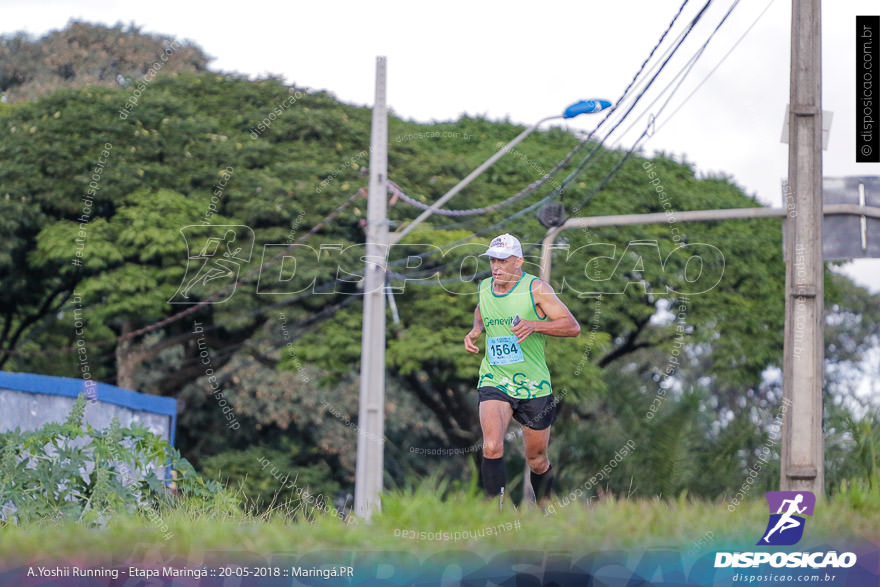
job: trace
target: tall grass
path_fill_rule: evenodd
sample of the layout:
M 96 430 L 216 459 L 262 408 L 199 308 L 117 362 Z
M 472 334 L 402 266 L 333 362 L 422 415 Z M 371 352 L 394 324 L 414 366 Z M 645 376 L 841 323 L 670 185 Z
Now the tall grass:
M 1 436 L 0 448 L 0 560 L 67 559 L 113 559 L 187 557 L 198 559 L 267 553 L 301 553 L 308 550 L 361 549 L 430 553 L 443 550 L 491 553 L 514 550 L 587 550 L 664 547 L 685 552 L 752 547 L 769 516 L 766 503 L 756 495 L 731 510 L 725 502 L 689 499 L 683 490 L 677 499 L 622 499 L 606 492 L 588 502 L 573 495 L 556 497 L 544 512 L 534 507 L 515 509 L 509 501 L 501 512 L 496 501 L 484 500 L 475 487 L 454 486 L 439 478 L 426 479 L 416 486 L 385 493 L 381 509 L 368 522 L 336 511 L 305 493 L 277 492 L 268 504 L 253 500 L 241 485 L 236 490 L 203 478 L 175 451 L 143 430 L 123 430 L 115 421 L 107 431 L 97 431 L 83 423 L 84 397 L 79 397 L 67 421 L 27 433 L 14 432 Z M 805 534 L 812 542 L 853 537 L 880 541 L 880 486 L 873 466 L 870 480 L 842 483 L 831 498 L 819 503 Z M 177 489 L 169 492 L 164 484 L 146 473 L 147 465 L 170 457 L 178 474 Z M 873 445 L 867 454 L 874 463 Z
M 766 523 L 768 511 L 763 498 L 746 501 L 731 512 L 720 502 L 690 500 L 683 496 L 676 500 L 619 499 L 611 496 L 589 503 L 578 501 L 546 513 L 533 508 L 499 510 L 497 504 L 462 491 L 449 492 L 441 499 L 444 487 L 435 480 L 429 480 L 412 489 L 384 494 L 383 507 L 368 523 L 351 517 L 342 520 L 334 511 L 323 512 L 303 502 L 282 502 L 262 512 L 242 510 L 241 495 L 227 488 L 217 492 L 212 500 L 182 499 L 159 509 L 156 519 L 140 512 L 115 516 L 103 528 L 74 521 L 44 522 L 19 527 L 7 525 L 0 533 L 0 559 L 73 558 L 126 560 L 141 556 L 170 556 L 204 558 L 265 553 L 300 553 L 311 550 L 361 549 L 431 553 L 442 549 L 489 553 L 514 550 L 594 551 L 617 548 L 627 549 L 665 547 L 685 552 L 753 547 Z M 850 484 L 838 494 L 818 504 L 805 532 L 805 544 L 852 538 L 880 540 L 880 490 L 865 484 Z

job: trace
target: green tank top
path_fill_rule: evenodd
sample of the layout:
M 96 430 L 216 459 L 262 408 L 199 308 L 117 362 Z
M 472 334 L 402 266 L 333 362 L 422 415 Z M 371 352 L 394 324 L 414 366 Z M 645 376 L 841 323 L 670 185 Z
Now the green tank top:
M 537 313 L 531 289 L 535 276 L 524 273 L 510 292 L 502 295 L 494 294 L 492 287 L 492 278 L 483 279 L 479 287 L 479 308 L 486 334 L 486 351 L 480 367 L 478 387 L 494 387 L 515 398 L 522 399 L 542 397 L 552 393 L 549 371 L 545 359 L 545 334 L 533 333 L 520 344 L 516 343 L 517 337 L 510 331 L 514 317 L 518 315 L 522 320 L 544 320 Z

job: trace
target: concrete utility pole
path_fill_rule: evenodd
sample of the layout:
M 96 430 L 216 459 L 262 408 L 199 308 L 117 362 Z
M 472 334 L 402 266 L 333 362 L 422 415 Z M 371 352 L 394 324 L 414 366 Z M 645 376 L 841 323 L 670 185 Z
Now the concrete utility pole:
M 788 182 L 795 207 L 786 224 L 786 301 L 783 376 L 784 395 L 780 490 L 808 490 L 820 498 L 824 495 L 824 451 L 822 431 L 823 403 L 822 399 L 824 348 L 823 343 L 823 306 L 822 205 L 821 7 L 821 0 L 792 0 L 789 143 L 789 165 Z
M 355 515 L 368 520 L 375 508 L 380 507 L 379 496 L 382 489 L 384 465 L 385 326 L 385 281 L 388 246 L 387 197 L 387 119 L 386 96 L 386 57 L 379 56 L 376 63 L 375 101 L 372 114 L 372 121 L 366 250 L 360 391 L 359 400 L 355 498 Z

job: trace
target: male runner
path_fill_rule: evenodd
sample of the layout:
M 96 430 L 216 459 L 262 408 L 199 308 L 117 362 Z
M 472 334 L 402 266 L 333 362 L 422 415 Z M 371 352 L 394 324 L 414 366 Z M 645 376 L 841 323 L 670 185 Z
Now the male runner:
M 551 465 L 547 456 L 550 428 L 556 416 L 556 402 L 552 394 L 549 371 L 544 356 L 545 336 L 574 337 L 580 333 L 580 325 L 568 309 L 558 298 L 549 284 L 521 270 L 524 260 L 519 239 L 505 233 L 492 240 L 484 256 L 489 256 L 493 278 L 480 282 L 478 304 L 475 310 L 473 327 L 464 339 L 465 349 L 472 353 L 480 352 L 474 343 L 485 328 L 487 335 L 487 349 L 480 367 L 478 387 L 480 420 L 483 437 L 483 457 L 481 469 L 487 494 L 492 497 L 499 495 L 503 504 L 506 477 L 503 462 L 503 441 L 511 416 L 522 424 L 527 463 L 531 472 L 531 483 L 539 503 L 549 499 L 553 478 Z

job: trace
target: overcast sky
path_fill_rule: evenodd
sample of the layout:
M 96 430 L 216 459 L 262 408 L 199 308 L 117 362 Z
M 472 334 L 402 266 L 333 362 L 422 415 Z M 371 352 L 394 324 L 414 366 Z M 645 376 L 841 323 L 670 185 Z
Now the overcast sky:
M 24 30 L 37 36 L 62 27 L 72 18 L 108 24 L 135 23 L 144 30 L 193 41 L 213 57 L 212 68 L 255 76 L 278 74 L 297 86 L 328 90 L 344 102 L 365 105 L 373 103 L 376 55 L 388 58 L 388 104 L 398 116 L 423 122 L 455 119 L 464 113 L 528 124 L 563 110 L 569 104 L 583 98 L 617 99 L 681 4 L 680 0 L 485 2 L 453 0 L 442 3 L 403 1 L 269 2 L 264 0 L 200 2 L 97 0 L 0 0 L 2 33 Z M 741 0 L 666 109 L 657 116 L 654 135 L 645 143 L 645 152 L 663 151 L 695 163 L 699 173 L 727 173 L 748 193 L 768 205 L 781 205 L 780 181 L 787 175 L 787 146 L 780 142 L 789 89 L 790 1 Z M 880 13 L 877 0 L 823 2 L 823 109 L 834 113 L 824 164 L 824 176 L 880 175 L 880 164 L 855 164 L 855 15 Z M 640 114 L 709 35 L 733 2 L 715 0 L 669 67 L 635 112 Z M 880 260 L 853 263 L 847 271 L 875 291 L 880 291 Z M 645 117 L 625 136 L 613 135 L 610 143 L 628 147 L 645 128 Z M 682 22 L 671 34 L 676 36 L 706 2 L 697 0 L 688 3 Z M 601 117 L 585 115 L 572 122 L 571 127 L 590 131 Z M 707 81 L 706 77 L 766 8 L 764 15 Z M 671 119 L 672 112 L 705 79 L 705 83 Z M 657 114 L 665 96 L 650 111 Z

